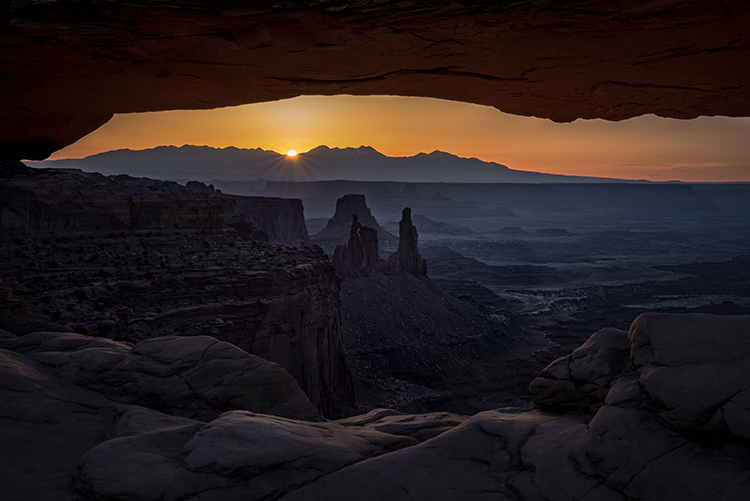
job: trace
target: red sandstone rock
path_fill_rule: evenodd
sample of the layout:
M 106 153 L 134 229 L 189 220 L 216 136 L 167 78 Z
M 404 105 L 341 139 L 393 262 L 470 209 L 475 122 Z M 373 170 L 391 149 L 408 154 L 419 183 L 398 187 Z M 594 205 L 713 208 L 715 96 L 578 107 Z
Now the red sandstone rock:
M 747 3 L 739 0 L 692 3 L 664 0 L 645 3 L 632 0 L 585 2 L 574 0 L 511 3 L 484 1 L 465 4 L 449 1 L 250 3 L 209 0 L 194 2 L 95 2 L 70 0 L 53 2 L 6 2 L 0 12 L 0 70 L 4 87 L 0 102 L 0 157 L 41 159 L 100 126 L 111 114 L 176 109 L 201 109 L 280 99 L 304 94 L 407 95 L 434 97 L 494 106 L 504 112 L 568 121 L 583 117 L 619 120 L 650 113 L 679 119 L 707 115 L 747 116 L 750 112 L 748 47 L 745 42 L 750 13 Z

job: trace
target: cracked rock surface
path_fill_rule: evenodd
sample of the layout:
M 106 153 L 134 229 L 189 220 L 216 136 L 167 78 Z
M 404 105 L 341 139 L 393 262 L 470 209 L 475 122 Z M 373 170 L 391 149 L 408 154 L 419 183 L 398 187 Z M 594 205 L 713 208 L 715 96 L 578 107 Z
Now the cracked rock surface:
M 180 391 L 164 392 L 160 399 L 132 401 L 135 394 L 125 371 L 141 374 L 144 380 L 178 374 L 202 386 L 185 374 L 202 365 L 216 363 L 205 375 L 204 389 L 215 374 L 216 387 L 226 385 L 222 371 L 251 356 L 212 338 L 161 338 L 130 345 L 68 333 L 34 333 L 19 337 L 1 331 L 0 370 L 0 462 L 0 495 L 5 499 L 118 500 L 363 500 L 626 501 L 637 500 L 750 500 L 750 446 L 746 439 L 750 421 L 747 401 L 750 361 L 750 316 L 643 314 L 635 320 L 628 334 L 612 329 L 599 331 L 571 356 L 554 362 L 542 374 L 542 378 L 583 386 L 587 380 L 608 391 L 551 392 L 566 398 L 546 400 L 544 408 L 533 410 L 506 408 L 482 412 L 471 417 L 440 413 L 409 415 L 389 409 L 376 409 L 364 415 L 328 422 L 302 421 L 245 410 L 229 410 L 203 421 L 186 416 L 186 410 L 173 400 Z M 58 363 L 63 353 L 71 355 L 68 364 Z M 172 402 L 166 413 L 156 409 L 165 402 Z M 114 391 L 116 380 L 124 393 Z
M 629 333 L 610 328 L 598 332 L 573 354 L 553 362 L 531 386 L 536 400 L 550 412 L 501 409 L 479 413 L 452 429 L 422 444 L 353 465 L 282 497 L 284 501 L 335 499 L 450 500 L 581 500 L 590 501 L 661 500 L 738 500 L 750 498 L 750 448 L 745 440 L 750 414 L 744 406 L 750 369 L 746 339 L 750 331 L 750 316 L 644 314 L 634 321 Z M 670 371 L 657 378 L 650 374 L 659 370 Z M 596 389 L 588 392 L 584 386 L 593 385 Z

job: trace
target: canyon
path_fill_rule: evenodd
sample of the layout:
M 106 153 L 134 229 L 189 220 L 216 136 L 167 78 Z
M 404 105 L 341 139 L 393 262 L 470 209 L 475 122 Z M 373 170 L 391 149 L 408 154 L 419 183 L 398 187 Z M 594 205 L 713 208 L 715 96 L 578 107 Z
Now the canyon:
M 3 472 L 0 481 L 6 499 L 366 499 L 373 494 L 384 498 L 507 499 L 667 499 L 743 499 L 747 494 L 750 453 L 747 444 L 747 357 L 741 341 L 750 327 L 750 316 L 741 304 L 714 305 L 714 313 L 641 313 L 643 308 L 605 303 L 585 291 L 576 306 L 529 314 L 530 298 L 546 287 L 558 309 L 582 275 L 548 263 L 504 264 L 468 257 L 456 251 L 495 245 L 478 237 L 481 231 L 417 216 L 402 206 L 400 222 L 378 224 L 364 195 L 342 195 L 326 227 L 308 237 L 301 200 L 249 199 L 196 182 L 186 184 L 59 170 L 36 170 L 8 160 L 2 164 L 2 282 L 0 286 L 0 377 Z M 683 289 L 706 298 L 706 287 L 747 299 L 745 275 L 728 282 L 721 277 L 742 272 L 745 260 L 738 256 L 732 263 L 662 265 L 659 273 L 715 277 L 715 282 L 683 277 Z M 504 233 L 529 242 L 563 241 L 543 252 L 574 252 L 578 232 L 558 228 L 535 233 L 519 228 Z M 382 259 L 378 228 L 390 228 L 399 235 L 390 257 Z M 319 235 L 329 242 L 346 233 L 330 259 L 314 242 Z M 631 279 L 602 290 L 640 294 Z M 730 252 L 746 238 L 742 231 L 725 242 Z M 527 212 L 514 207 L 517 224 L 527 225 Z M 296 247 L 268 242 L 296 235 Z M 698 210 L 716 211 L 698 196 Z M 461 236 L 461 241 L 444 242 L 446 233 Z M 423 221 L 428 229 L 420 233 L 414 221 Z M 259 223 L 273 212 L 272 225 Z
M 30 299 L 30 308 L 78 332 L 132 342 L 173 333 L 186 336 L 208 334 L 280 364 L 294 377 L 316 407 L 325 415 L 340 416 L 351 414 L 354 395 L 342 352 L 339 313 L 338 279 L 327 257 L 316 247 L 301 246 L 307 235 L 300 201 L 225 196 L 200 183 L 179 184 L 117 176 L 111 178 L 76 171 L 31 171 L 27 174 L 0 182 L 0 213 L 4 279 L 18 284 L 16 295 Z M 291 238 L 298 247 L 270 243 Z
M 254 194 L 295 200 L 231 196 L 222 184 L 176 183 L 58 170 L 39 172 L 16 160 L 45 158 L 106 123 L 114 114 L 175 109 L 205 109 L 312 94 L 409 95 L 459 100 L 561 122 L 584 118 L 619 120 L 650 113 L 683 119 L 706 115 L 748 116 L 748 4 L 739 1 L 489 2 L 255 2 L 251 5 L 221 0 L 130 2 L 0 2 L 0 115 L 0 465 L 0 498 L 12 500 L 147 500 L 322 499 L 571 500 L 742 500 L 750 498 L 748 304 L 748 194 L 746 185 L 467 186 L 409 183 L 269 183 Z M 336 200 L 348 193 L 364 196 L 384 232 L 399 235 L 409 206 L 411 223 L 403 226 L 421 248 L 384 240 L 345 221 L 344 248 L 358 258 L 356 235 L 373 260 L 346 260 L 342 279 L 323 250 L 308 241 L 326 226 Z M 392 273 L 368 269 L 393 251 L 429 262 Z

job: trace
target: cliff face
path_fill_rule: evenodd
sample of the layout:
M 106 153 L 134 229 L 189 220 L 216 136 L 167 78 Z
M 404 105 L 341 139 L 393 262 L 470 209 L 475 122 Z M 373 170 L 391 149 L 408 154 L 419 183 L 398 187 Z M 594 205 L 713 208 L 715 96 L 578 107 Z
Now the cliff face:
M 9 282 L 17 283 L 18 295 L 24 301 L 0 309 L 0 320 L 21 334 L 33 328 L 49 330 L 50 318 L 59 324 L 54 331 L 66 326 L 79 333 L 132 342 L 171 335 L 190 336 L 209 335 L 237 346 L 250 353 L 279 364 L 290 373 L 322 414 L 331 417 L 349 414 L 354 404 L 354 395 L 341 344 L 339 280 L 328 258 L 316 247 L 293 248 L 270 245 L 264 242 L 216 241 L 213 236 L 196 233 L 136 232 L 114 237 L 56 236 L 0 234 L 0 269 Z
M 125 175 L 106 177 L 99 174 L 74 171 L 29 169 L 19 175 L 16 168 L 4 164 L 0 169 L 9 175 L 0 178 L 0 228 L 8 230 L 33 231 L 59 231 L 189 229 L 215 233 L 233 229 L 240 238 L 266 240 L 272 243 L 296 246 L 308 238 L 301 201 L 273 198 L 230 196 L 224 195 L 209 185 L 192 181 L 183 186 L 176 183 L 129 177 Z
M 268 235 L 269 242 L 273 244 L 282 244 L 292 246 L 297 246 L 308 239 L 308 232 L 305 224 L 302 200 L 262 197 L 250 197 L 230 196 L 235 203 L 234 207 L 235 211 L 247 218 L 253 226 L 262 230 Z
M 378 271 L 383 268 L 384 262 L 380 259 L 378 251 L 378 238 L 376 229 L 364 226 L 359 223 L 357 215 L 353 215 L 349 239 L 346 244 L 338 245 L 335 250 L 332 258 L 333 264 L 339 274 L 344 277 L 357 276 L 364 276 L 371 272 Z
M 14 326 L 27 324 L 38 329 L 51 319 L 80 333 L 131 341 L 167 335 L 211 335 L 283 366 L 296 380 L 316 407 L 327 417 L 349 414 L 355 400 L 341 345 L 339 282 L 332 264 L 319 248 L 306 246 L 295 248 L 271 245 L 261 240 L 292 241 L 298 245 L 306 236 L 301 201 L 223 196 L 211 187 L 194 181 L 186 185 L 120 176 L 109 178 L 93 173 L 32 171 L 0 181 L 0 226 L 4 231 L 0 232 L 0 271 L 28 295 L 28 312 L 15 305 L 0 309 L 0 320 L 6 317 Z M 113 230 L 107 236 L 96 230 Z

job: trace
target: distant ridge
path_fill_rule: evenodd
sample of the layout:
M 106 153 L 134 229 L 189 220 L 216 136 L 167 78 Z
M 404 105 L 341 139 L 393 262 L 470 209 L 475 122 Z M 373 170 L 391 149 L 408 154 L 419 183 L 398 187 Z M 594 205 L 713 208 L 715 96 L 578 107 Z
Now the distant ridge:
M 440 151 L 419 154 L 409 157 L 389 157 L 368 146 L 353 148 L 332 148 L 322 145 L 293 157 L 262 149 L 220 148 L 185 145 L 180 147 L 164 146 L 142 150 L 120 149 L 89 156 L 82 159 L 69 159 L 28 163 L 38 168 L 71 168 L 108 175 L 119 174 L 168 180 L 188 180 L 209 181 L 217 179 L 228 181 L 248 181 L 262 179 L 269 181 L 329 181 L 333 180 L 476 183 L 502 183 L 635 182 L 606 178 L 567 176 L 515 170 L 494 162 L 487 162 L 474 158 L 464 158 Z

